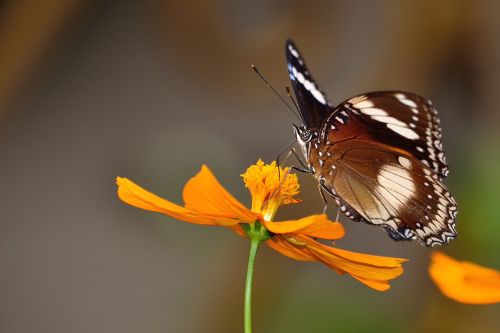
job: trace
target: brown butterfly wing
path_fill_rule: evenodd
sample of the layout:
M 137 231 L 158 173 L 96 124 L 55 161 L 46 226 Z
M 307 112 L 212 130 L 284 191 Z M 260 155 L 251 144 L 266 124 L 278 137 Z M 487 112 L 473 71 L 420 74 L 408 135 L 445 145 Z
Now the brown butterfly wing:
M 443 167 L 440 163 L 437 167 L 423 161 L 429 155 L 416 155 L 412 149 L 404 150 L 413 141 L 419 142 L 417 136 L 425 135 L 425 129 L 406 132 L 392 131 L 386 124 L 398 124 L 396 118 L 383 121 L 376 121 L 350 104 L 337 108 L 323 124 L 318 137 L 312 145 L 309 160 L 316 171 L 316 175 L 334 197 L 341 210 L 353 220 L 360 220 L 383 227 L 394 240 L 418 239 L 426 246 L 446 243 L 456 236 L 455 227 L 455 219 L 457 211 L 456 203 L 441 180 Z
M 448 175 L 448 168 L 445 155 L 442 148 L 440 120 L 437 111 L 429 100 L 413 93 L 398 91 L 381 91 L 368 93 L 351 98 L 341 104 L 348 107 L 356 113 L 359 120 L 367 125 L 367 132 L 375 141 L 405 150 L 424 164 L 444 177 Z
M 457 209 L 455 201 L 445 186 L 432 170 L 424 166 L 413 157 L 364 141 L 352 141 L 345 145 L 343 157 L 336 162 L 336 172 L 330 181 L 332 187 L 342 199 L 346 203 L 364 219 L 372 224 L 381 226 L 390 230 L 390 234 L 393 238 L 406 239 L 418 238 L 424 245 L 444 244 L 457 235 L 454 228 Z

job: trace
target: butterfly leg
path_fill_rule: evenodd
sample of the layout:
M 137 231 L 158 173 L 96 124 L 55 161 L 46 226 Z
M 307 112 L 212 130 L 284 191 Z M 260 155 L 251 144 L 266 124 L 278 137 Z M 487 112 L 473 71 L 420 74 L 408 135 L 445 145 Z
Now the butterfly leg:
M 292 145 L 296 142 L 296 139 L 295 139 L 287 145 L 277 156 L 276 161 L 278 167 L 280 167 L 287 161 L 291 154 L 291 150 L 290 149 Z M 281 179 L 281 168 L 278 168 L 278 171 L 279 179 Z M 285 154 L 286 152 L 287 154 L 281 163 L 280 162 L 281 157 Z
M 296 171 L 298 171 L 302 173 L 313 174 L 314 172 L 310 169 L 300 168 L 295 166 L 291 166 L 292 169 Z
M 291 165 L 290 168 L 296 171 L 298 171 L 304 173 L 312 174 L 313 172 L 311 168 L 303 167 L 297 167 L 293 165 Z M 292 153 L 292 151 L 291 149 L 283 160 L 283 164 L 289 158 Z M 279 177 L 280 180 L 281 178 L 281 169 L 278 169 Z M 281 166 L 280 164 L 277 165 Z
M 300 164 L 301 164 L 302 168 L 309 170 L 312 174 L 311 170 L 311 167 L 307 165 L 306 164 L 299 155 L 296 151 L 295 148 L 291 148 L 290 151 L 295 157 Z
M 325 186 L 323 182 L 321 180 L 318 184 L 318 189 L 320 193 L 322 199 L 324 203 L 324 205 L 323 209 L 322 214 L 325 214 L 328 207 L 328 201 L 326 199 L 324 192 L 324 188 Z
M 335 221 L 338 221 L 339 219 L 340 213 L 340 209 L 341 208 L 337 207 L 337 211 Z
M 325 185 L 324 180 L 325 179 L 321 178 L 318 183 L 319 185 L 320 193 L 324 202 L 325 202 L 325 206 L 323 212 L 324 214 L 325 212 L 327 207 L 326 206 L 326 200 L 324 194 L 324 192 L 328 193 L 330 196 L 337 200 L 339 200 L 337 195 L 329 188 Z M 338 207 L 337 206 L 337 211 L 335 221 L 338 221 L 339 219 L 340 212 L 340 208 Z
M 281 166 L 280 160 L 283 155 L 283 154 L 288 153 L 286 157 L 284 158 L 283 163 L 289 158 L 290 154 L 290 149 L 292 146 L 296 141 L 296 139 L 293 140 L 293 141 L 288 144 L 287 145 L 282 151 L 278 154 L 276 159 L 278 167 L 279 166 Z
M 287 161 L 291 154 L 291 152 L 289 151 L 283 160 L 281 164 L 279 160 L 281 154 L 277 156 L 278 173 L 279 178 L 281 181 L 281 168 L 283 164 Z
M 300 157 L 294 148 L 292 148 L 291 150 L 290 148 L 290 153 L 294 155 L 298 162 L 300 163 L 301 167 L 292 166 L 292 169 L 304 173 L 312 174 L 314 173 L 313 169 L 304 162 Z
M 278 156 L 277 159 L 277 163 L 280 167 L 281 165 L 279 162 L 280 157 L 288 150 L 288 152 L 282 163 L 284 164 L 285 161 L 293 154 L 296 159 L 300 163 L 301 167 L 291 166 L 292 169 L 303 173 L 313 174 L 312 168 L 306 165 L 306 163 L 301 159 L 299 155 L 294 148 L 290 149 L 290 145 L 294 143 L 296 141 L 294 141 L 289 145 L 287 146 L 286 150 L 282 151 Z

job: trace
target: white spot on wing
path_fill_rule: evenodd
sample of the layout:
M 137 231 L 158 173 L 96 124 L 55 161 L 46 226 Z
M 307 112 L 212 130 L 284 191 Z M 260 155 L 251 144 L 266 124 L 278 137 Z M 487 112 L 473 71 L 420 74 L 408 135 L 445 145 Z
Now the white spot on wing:
M 358 108 L 370 108 L 374 106 L 374 103 L 368 100 L 360 102 L 355 105 Z
M 403 122 L 393 117 L 387 116 L 372 116 L 371 118 L 377 121 L 382 122 L 388 124 L 392 124 L 404 127 L 406 127 L 406 124 Z
M 293 80 L 296 80 L 303 85 L 305 89 L 311 93 L 316 100 L 325 105 L 327 104 L 327 102 L 325 96 L 319 91 L 314 83 L 314 82 L 309 81 L 305 76 L 294 67 L 289 65 L 289 69 L 291 73 L 289 77 Z M 294 51 L 297 52 L 289 45 L 290 52 L 293 54 Z M 307 76 L 307 71 L 306 74 Z
M 310 89 L 311 94 L 321 103 L 325 105 L 326 104 L 326 100 L 322 93 L 318 90 L 316 89 L 312 89 L 311 91 Z
M 297 79 L 300 83 L 304 84 L 304 81 L 305 79 L 302 73 L 298 72 L 297 75 Z
M 399 164 L 405 168 L 407 169 L 411 168 L 411 162 L 408 158 L 401 156 L 399 156 L 398 159 Z
M 394 117 L 388 115 L 388 114 L 385 110 L 378 108 L 373 108 L 373 102 L 366 100 L 368 101 L 362 101 L 356 104 L 356 107 L 360 108 L 361 112 L 369 116 L 374 120 L 383 123 L 385 123 L 387 127 L 395 132 L 408 139 L 413 140 L 418 139 L 419 135 L 411 128 L 416 128 L 415 124 L 408 124 Z M 417 121 L 419 121 L 417 117 L 413 116 Z M 400 93 L 395 95 L 401 95 Z
M 392 165 L 386 165 L 380 169 L 377 179 L 378 182 L 377 189 L 379 193 L 389 193 L 384 196 L 395 209 L 397 209 L 402 206 L 414 195 L 415 185 L 409 172 L 402 168 Z
M 311 89 L 315 89 L 315 84 L 310 81 L 306 79 L 304 82 L 304 86 L 306 90 L 310 91 Z
M 354 97 L 348 101 L 351 103 L 352 103 L 352 104 L 357 106 L 358 103 L 366 99 L 367 97 L 364 95 L 361 95 Z
M 377 108 L 364 108 L 360 110 L 363 113 L 370 116 L 387 116 L 388 114 L 385 110 Z
M 288 45 L 289 50 L 294 57 L 299 58 L 299 54 L 298 53 L 292 46 L 293 45 Z
M 416 108 L 417 106 L 417 104 L 413 101 L 412 100 L 403 98 L 399 98 L 399 101 L 404 104 L 412 108 Z
M 414 140 L 419 138 L 419 136 L 416 132 L 411 129 L 407 127 L 403 127 L 392 124 L 387 124 L 387 127 L 394 131 L 395 132 L 408 139 Z

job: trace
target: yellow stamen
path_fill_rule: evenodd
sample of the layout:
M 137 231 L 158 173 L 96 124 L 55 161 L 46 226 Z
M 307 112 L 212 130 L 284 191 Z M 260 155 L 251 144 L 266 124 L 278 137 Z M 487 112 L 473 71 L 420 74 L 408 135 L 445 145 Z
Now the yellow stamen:
M 294 174 L 289 174 L 289 168 L 277 167 L 275 160 L 270 164 L 266 164 L 260 159 L 255 165 L 251 165 L 242 176 L 245 185 L 251 193 L 252 199 L 252 211 L 263 214 L 265 220 L 270 221 L 274 216 L 278 208 L 282 205 L 300 202 L 294 198 L 299 192 L 299 185 L 297 176 Z

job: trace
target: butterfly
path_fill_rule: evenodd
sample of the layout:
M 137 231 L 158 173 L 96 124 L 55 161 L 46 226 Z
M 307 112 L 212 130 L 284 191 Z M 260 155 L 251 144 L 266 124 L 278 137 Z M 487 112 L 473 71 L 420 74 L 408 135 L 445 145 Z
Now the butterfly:
M 440 121 L 436 110 L 431 101 L 412 93 L 400 91 L 381 91 L 362 94 L 348 99 L 334 106 L 320 89 L 308 69 L 300 52 L 292 40 L 287 40 L 285 47 L 288 70 L 303 125 L 294 127 L 296 139 L 306 160 L 307 169 L 319 182 L 320 189 L 333 197 L 341 212 L 354 221 L 361 221 L 384 228 L 391 238 L 398 241 L 418 239 L 424 246 L 430 246 L 446 244 L 457 235 L 455 228 L 457 204 L 442 180 L 449 172 L 442 146 Z

